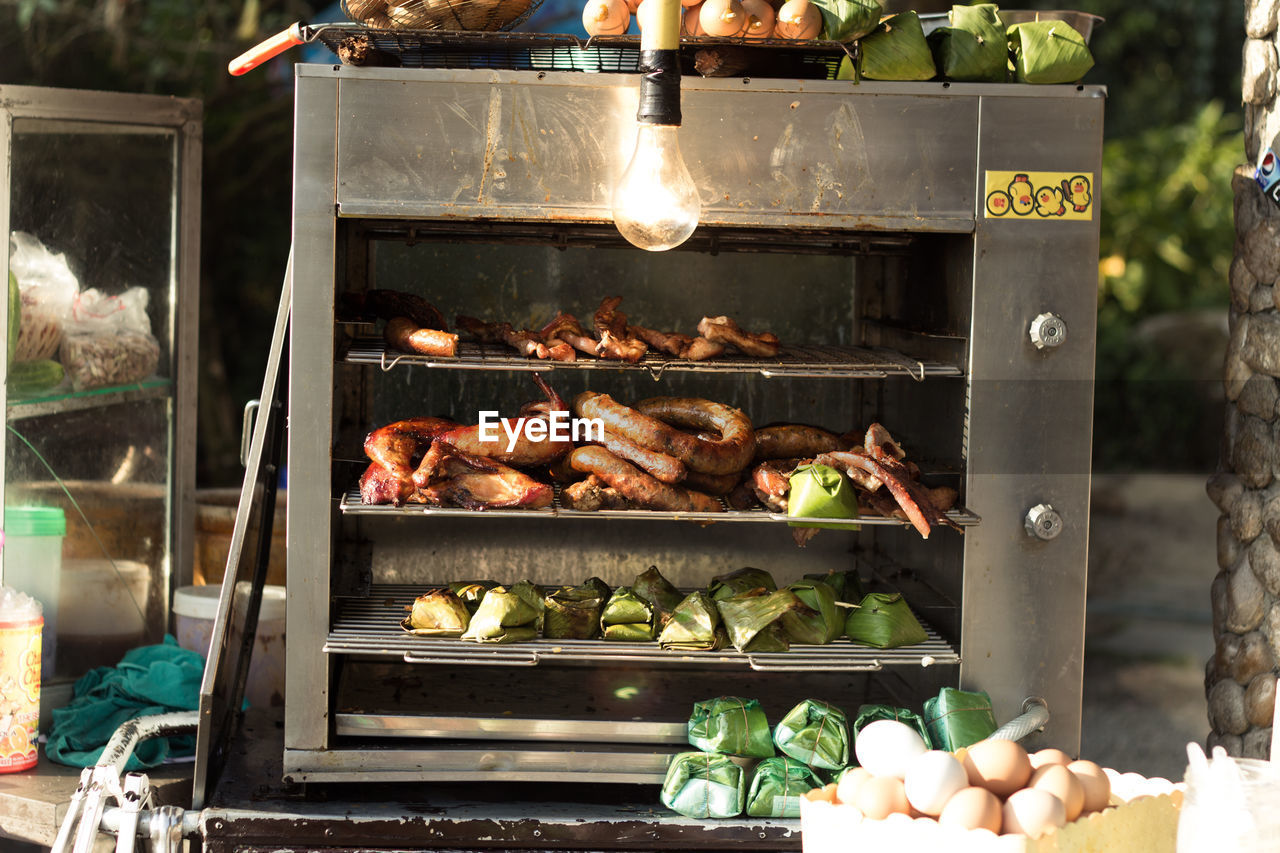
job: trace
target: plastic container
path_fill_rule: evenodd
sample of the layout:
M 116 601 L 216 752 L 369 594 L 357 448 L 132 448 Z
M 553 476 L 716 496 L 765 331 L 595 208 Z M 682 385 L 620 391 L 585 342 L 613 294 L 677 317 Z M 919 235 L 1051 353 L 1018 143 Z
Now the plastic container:
M 1263 853 L 1277 850 L 1277 840 L 1280 836 L 1280 767 L 1266 761 L 1216 754 L 1210 761 L 1188 765 L 1186 773 L 1186 790 L 1177 828 L 1177 853 L 1217 853 L 1224 850 L 1233 853 Z
M 96 666 L 115 666 L 127 651 L 145 642 L 145 615 L 150 587 L 150 569 L 145 563 L 128 560 L 86 559 L 64 559 L 62 570 L 62 587 L 59 605 L 61 617 L 56 634 L 59 647 L 57 674 L 78 677 Z
M 44 619 L 42 636 L 43 646 L 41 676 L 47 681 L 53 677 L 57 653 L 57 632 L 59 612 L 59 597 L 62 574 L 62 548 L 66 530 L 66 518 L 62 509 L 55 507 L 33 506 L 5 506 L 4 511 L 4 531 L 3 580 L 5 585 L 30 596 L 41 604 Z
M 37 743 L 41 679 L 41 638 L 43 622 L 41 604 L 34 598 L 4 585 L 0 590 L 0 772 L 13 772 L 30 768 L 37 763 Z
M 245 696 L 252 707 L 282 707 L 284 703 L 285 628 L 286 595 L 284 586 L 265 585 L 263 591 L 255 641 L 245 687 Z M 221 585 L 216 585 L 179 587 L 173 595 L 174 633 L 180 647 L 208 656 L 213 627 L 217 614 Z M 246 595 L 249 585 L 242 582 L 239 586 Z

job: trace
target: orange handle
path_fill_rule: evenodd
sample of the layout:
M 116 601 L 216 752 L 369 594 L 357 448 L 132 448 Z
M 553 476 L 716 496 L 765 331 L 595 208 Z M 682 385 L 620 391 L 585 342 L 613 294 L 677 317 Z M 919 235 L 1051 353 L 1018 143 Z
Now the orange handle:
M 231 61 L 228 66 L 229 73 L 234 76 L 241 76 L 261 64 L 294 46 L 304 44 L 306 40 L 302 35 L 300 23 L 295 23 L 287 29 L 253 47 Z

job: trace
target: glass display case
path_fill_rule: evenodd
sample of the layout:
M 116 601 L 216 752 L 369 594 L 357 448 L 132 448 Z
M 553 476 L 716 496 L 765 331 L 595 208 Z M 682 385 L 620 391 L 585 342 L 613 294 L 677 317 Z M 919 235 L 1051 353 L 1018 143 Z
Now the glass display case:
M 128 647 L 160 640 L 168 627 L 170 590 L 191 580 L 195 460 L 196 376 L 202 114 L 200 101 L 157 96 L 0 85 L 0 235 L 0 268 L 11 272 L 3 316 L 8 346 L 0 348 L 6 421 L 0 465 L 4 505 L 3 583 L 41 599 L 45 613 L 43 681 L 67 684 L 94 666 L 114 664 Z

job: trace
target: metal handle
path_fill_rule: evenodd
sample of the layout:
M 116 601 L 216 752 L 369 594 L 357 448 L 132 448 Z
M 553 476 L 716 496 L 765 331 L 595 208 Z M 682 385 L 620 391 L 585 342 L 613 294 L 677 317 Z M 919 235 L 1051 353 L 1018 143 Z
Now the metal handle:
M 304 44 L 308 40 L 302 31 L 301 22 L 296 22 L 287 29 L 256 45 L 229 62 L 227 71 L 234 76 L 240 76 L 294 46 Z
M 1065 321 L 1057 315 L 1046 311 L 1034 318 L 1030 325 L 1029 336 L 1033 344 L 1040 350 L 1061 346 L 1066 341 L 1067 333 L 1067 327 Z
M 1044 541 L 1048 541 L 1057 537 L 1062 531 L 1064 524 L 1062 517 L 1050 504 L 1039 504 L 1029 509 L 1024 519 L 1024 526 L 1028 534 Z
M 240 452 L 240 463 L 242 467 L 247 467 L 252 440 L 253 430 L 257 413 L 261 403 L 260 399 L 251 399 L 245 405 L 242 417 L 242 432 Z
M 536 666 L 541 658 L 537 652 L 531 652 L 524 656 L 506 656 L 489 658 L 477 657 L 471 657 L 460 654 L 456 656 L 424 655 L 410 651 L 403 654 L 403 662 L 411 664 L 455 664 L 463 660 L 469 665 L 514 666 Z

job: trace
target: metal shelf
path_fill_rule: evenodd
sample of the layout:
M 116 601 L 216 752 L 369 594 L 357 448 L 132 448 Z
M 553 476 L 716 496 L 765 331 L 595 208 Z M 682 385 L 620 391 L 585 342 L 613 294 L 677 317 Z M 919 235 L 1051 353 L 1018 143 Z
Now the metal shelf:
M 667 520 L 692 521 L 700 523 L 718 522 L 791 523 L 811 522 L 837 526 L 842 529 L 857 530 L 861 525 L 882 526 L 909 526 L 907 520 L 877 516 L 862 516 L 856 519 L 841 519 L 792 517 L 763 508 L 741 510 L 731 509 L 721 501 L 726 508 L 724 512 L 677 512 L 642 509 L 585 511 L 568 509 L 561 502 L 561 487 L 556 483 L 553 504 L 541 509 L 502 508 L 475 510 L 456 507 L 441 507 L 419 504 L 392 505 L 388 504 L 368 505 L 362 503 L 358 487 L 351 488 L 339 501 L 339 510 L 346 515 L 464 517 L 599 519 L 624 519 L 644 521 Z M 961 527 L 977 526 L 981 519 L 967 508 L 948 511 L 945 516 Z
M 117 404 L 164 399 L 173 394 L 172 380 L 165 378 L 153 378 L 134 384 L 101 388 L 77 392 L 66 390 L 56 390 L 48 394 L 17 398 L 9 397 L 6 416 L 9 422 L 29 418 L 98 408 Z
M 398 366 L 417 366 L 463 370 L 491 370 L 541 372 L 559 370 L 646 371 L 656 380 L 665 372 L 757 374 L 766 378 L 880 379 L 896 376 L 909 377 L 921 381 L 929 377 L 960 377 L 964 372 L 958 365 L 918 360 L 890 349 L 838 346 L 783 347 L 776 358 L 730 356 L 694 362 L 651 351 L 636 364 L 581 355 L 573 363 L 520 357 L 510 347 L 500 344 L 459 343 L 457 356 L 450 357 L 428 356 L 389 351 L 381 340 L 361 338 L 354 341 L 346 355 L 346 363 L 376 366 L 388 371 Z
M 628 643 L 597 640 L 560 640 L 540 639 L 522 643 L 489 645 L 466 642 L 456 638 L 417 637 L 404 631 L 399 624 L 416 596 L 427 588 L 420 585 L 375 585 L 367 597 L 338 599 L 336 616 L 322 651 L 329 654 L 350 654 L 397 658 L 407 663 L 511 666 L 613 664 L 746 667 L 759 672 L 878 672 L 886 666 L 923 666 L 959 664 L 960 656 L 931 626 L 922 622 L 929 639 L 913 646 L 885 650 L 863 647 L 844 639 L 822 646 L 795 645 L 788 652 L 742 653 L 732 648 L 715 651 L 664 650 L 655 643 Z

